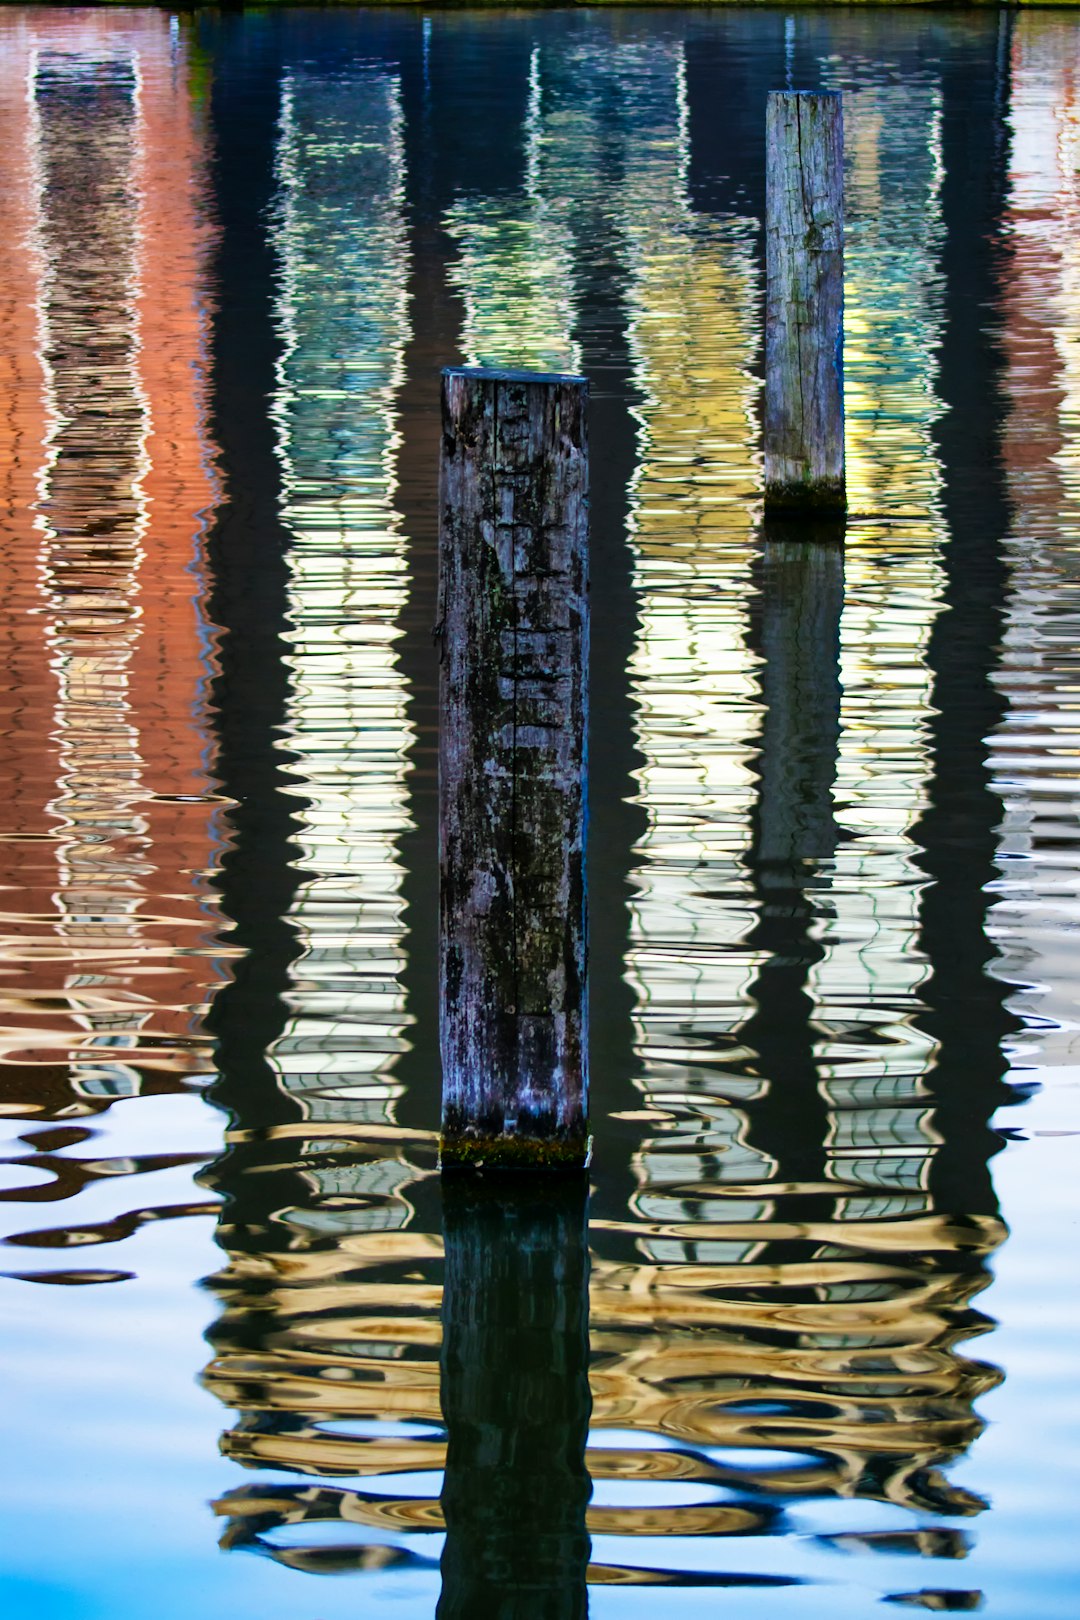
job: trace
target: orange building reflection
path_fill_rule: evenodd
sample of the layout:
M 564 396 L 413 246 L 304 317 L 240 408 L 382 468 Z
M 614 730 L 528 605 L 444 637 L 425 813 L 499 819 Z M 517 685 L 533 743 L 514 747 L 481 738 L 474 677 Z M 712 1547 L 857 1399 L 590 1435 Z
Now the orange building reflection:
M 9 167 L 0 207 L 0 320 L 5 408 L 0 424 L 5 542 L 0 560 L 7 609 L 0 721 L 9 787 L 0 861 L 5 898 L 0 966 L 0 1098 L 6 1114 L 68 1120 L 147 1089 L 171 1089 L 209 1068 L 201 1019 L 223 971 L 210 879 L 224 834 L 207 715 L 215 636 L 199 604 L 205 593 L 203 539 L 217 493 L 207 423 L 205 261 L 211 234 L 202 195 L 205 139 L 191 97 L 184 53 L 164 16 L 34 11 L 9 18 L 1 42 L 0 132 Z

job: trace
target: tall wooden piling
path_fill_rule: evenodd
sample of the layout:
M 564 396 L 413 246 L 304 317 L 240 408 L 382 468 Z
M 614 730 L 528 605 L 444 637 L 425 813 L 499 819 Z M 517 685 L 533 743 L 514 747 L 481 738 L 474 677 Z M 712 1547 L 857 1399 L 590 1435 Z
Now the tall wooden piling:
M 443 373 L 443 433 L 440 490 L 440 971 L 443 1096 L 441 1159 L 443 1167 L 581 1167 L 587 1160 L 586 824 L 588 616 L 586 382 L 578 377 L 450 368 Z
M 840 93 L 773 92 L 768 96 L 766 130 L 766 372 L 764 430 L 766 511 L 815 514 L 842 513 L 845 509 L 843 373 L 843 125 Z

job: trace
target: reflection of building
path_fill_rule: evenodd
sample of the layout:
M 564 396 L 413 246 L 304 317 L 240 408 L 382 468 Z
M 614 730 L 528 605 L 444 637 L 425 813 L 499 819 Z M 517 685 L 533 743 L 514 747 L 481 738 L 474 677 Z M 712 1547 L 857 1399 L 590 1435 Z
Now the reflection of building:
M 626 47 L 611 68 L 631 97 L 624 159 L 626 178 L 617 224 L 629 270 L 628 329 L 639 403 L 639 464 L 632 484 L 631 531 L 641 625 L 631 669 L 641 767 L 639 800 L 649 820 L 637 847 L 628 968 L 638 1001 L 636 1027 L 641 1087 L 650 1105 L 669 1117 L 664 1133 L 642 1147 L 635 1209 L 645 1221 L 701 1210 L 711 1184 L 762 1184 L 772 1175 L 773 1162 L 750 1145 L 740 1101 L 760 1091 L 761 1076 L 740 1070 L 735 1029 L 756 955 L 742 944 L 751 918 L 751 896 L 741 867 L 754 788 L 749 759 L 755 727 L 756 663 L 747 650 L 745 580 L 752 554 L 754 503 L 758 484 L 755 363 L 758 313 L 751 219 L 716 221 L 692 214 L 686 192 L 689 142 L 682 47 Z M 712 1244 L 666 1242 L 650 1257 L 721 1259 Z
M 397 1088 L 389 1075 L 403 1038 L 402 907 L 395 839 L 405 825 L 406 694 L 393 649 L 405 588 L 404 545 L 393 503 L 394 407 L 407 331 L 401 118 L 395 82 L 382 72 L 343 81 L 295 75 L 285 82 L 279 156 L 282 362 L 277 414 L 284 485 L 284 517 L 295 538 L 289 557 L 291 699 L 286 745 L 292 757 L 301 879 L 290 915 L 300 948 L 287 998 L 293 1014 L 270 1055 L 280 1083 L 315 1126 L 391 1123 Z M 310 1169 L 318 1193 L 348 1194 L 350 1179 Z
M 20 911 L 7 917 L 2 1063 L 27 1113 L 83 1114 L 150 1085 L 153 1090 L 207 1070 L 201 1014 L 219 979 L 217 928 L 208 882 L 221 838 L 204 714 L 214 646 L 200 607 L 203 533 L 214 494 L 205 421 L 202 281 L 207 229 L 201 205 L 202 138 L 188 101 L 185 64 L 163 18 L 59 17 L 36 11 L 5 32 L 2 117 L 11 161 L 3 249 L 10 407 L 3 425 L 9 570 L 4 730 L 9 776 L 16 785 L 1 873 L 9 894 L 21 890 Z
M 572 297 L 573 243 L 559 198 L 546 196 L 543 184 L 547 148 L 554 144 L 558 133 L 544 113 L 540 47 L 532 51 L 526 121 L 526 175 L 524 195 L 513 199 L 471 196 L 456 203 L 447 216 L 447 226 L 459 245 L 461 257 L 452 277 L 463 298 L 466 312 L 462 343 L 469 365 L 499 366 L 578 373 L 581 354 L 572 337 L 573 317 Z
M 822 922 L 823 959 L 810 976 L 821 1036 L 822 1089 L 831 1114 L 825 1174 L 852 1188 L 840 1211 L 861 1219 L 861 1186 L 880 1213 L 886 1196 L 897 1215 L 927 1210 L 926 1170 L 936 1143 L 922 1078 L 933 1044 L 912 1023 L 927 968 L 918 951 L 919 897 L 923 880 L 911 831 L 925 803 L 929 758 L 925 720 L 931 683 L 925 652 L 943 588 L 937 552 L 946 533 L 940 509 L 941 472 L 933 449 L 932 427 L 941 410 L 934 391 L 934 356 L 941 330 L 940 96 L 934 84 L 876 85 L 844 86 L 846 177 L 845 385 L 851 511 L 904 522 L 855 522 L 845 551 L 845 607 L 841 629 L 842 708 L 836 791 L 842 821 L 855 838 L 838 846 L 830 885 L 837 919 Z
M 1080 293 L 1080 49 L 1070 34 L 1046 25 L 1047 19 L 1026 16 L 1015 24 L 1011 70 L 1010 156 L 1002 283 L 1002 342 L 1006 355 L 1009 414 L 1003 446 L 1010 494 L 1029 534 L 1035 525 L 1049 538 L 1058 522 L 1073 530 L 1080 521 L 1080 341 L 1073 313 Z
M 395 1124 L 395 1062 L 405 1044 L 403 910 L 398 842 L 407 825 L 405 758 L 411 735 L 395 644 L 406 590 L 404 537 L 394 504 L 398 393 L 408 326 L 402 118 L 396 77 L 362 68 L 340 79 L 297 70 L 284 80 L 277 163 L 279 190 L 272 236 L 281 272 L 276 314 L 283 346 L 274 407 L 282 481 L 282 519 L 289 531 L 286 732 L 298 880 L 288 915 L 296 950 L 284 996 L 289 1016 L 266 1056 L 294 1121 L 270 1129 L 271 1143 L 247 1148 L 241 1131 L 212 1175 L 227 1204 L 218 1237 L 229 1258 L 213 1284 L 224 1308 L 210 1335 L 217 1351 L 205 1380 L 224 1403 L 242 1409 L 222 1447 L 245 1466 L 331 1479 L 425 1466 L 416 1441 L 392 1432 L 395 1420 L 439 1421 L 438 1370 L 430 1361 L 439 1288 L 415 1278 L 441 1263 L 441 1243 L 409 1230 L 416 1170 L 401 1147 L 411 1134 Z M 348 1567 L 374 1567 L 394 1556 L 374 1533 L 428 1526 L 430 1505 L 402 1506 L 384 1495 L 291 1483 L 239 1488 L 222 1500 L 226 1545 L 250 1545 L 290 1522 L 337 1519 L 355 1524 L 357 1544 L 341 1560 Z M 273 1553 L 303 1569 L 330 1568 L 317 1547 Z
M 1062 845 L 1071 835 L 1062 807 L 1075 794 L 1075 624 L 1080 592 L 1080 166 L 1080 40 L 1052 19 L 1030 14 L 1017 20 L 1012 38 L 1009 172 L 1003 237 L 1000 312 L 1008 406 L 1002 441 L 1006 488 L 1011 510 L 1010 591 L 1000 683 L 1011 704 L 993 743 L 996 788 L 1005 804 L 1001 876 L 991 930 L 1003 953 L 996 972 L 1017 986 L 1014 1009 L 1032 1013 L 1035 1031 L 1025 1037 L 1026 1053 L 1042 1062 L 1076 1062 L 1075 1012 L 1069 996 L 1051 988 L 1070 984 L 1070 941 L 1059 920 L 1066 882 Z

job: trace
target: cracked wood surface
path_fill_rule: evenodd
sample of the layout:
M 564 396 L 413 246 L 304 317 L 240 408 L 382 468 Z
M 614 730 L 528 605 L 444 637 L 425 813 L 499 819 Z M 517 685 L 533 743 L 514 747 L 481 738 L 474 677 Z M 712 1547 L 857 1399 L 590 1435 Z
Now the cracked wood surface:
M 443 372 L 443 429 L 440 495 L 440 1022 L 443 1075 L 442 1164 L 581 1164 L 587 1143 L 586 881 L 588 608 L 586 382 L 580 378 L 458 368 Z
M 842 513 L 845 506 L 843 377 L 843 137 L 842 104 L 840 93 L 774 92 L 768 96 L 766 126 L 766 375 L 764 435 L 766 509 Z

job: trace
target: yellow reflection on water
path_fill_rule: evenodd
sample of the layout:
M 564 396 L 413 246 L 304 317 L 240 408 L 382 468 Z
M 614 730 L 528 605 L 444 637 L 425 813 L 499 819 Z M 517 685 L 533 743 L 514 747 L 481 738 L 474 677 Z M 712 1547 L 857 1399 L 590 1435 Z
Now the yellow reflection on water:
M 625 151 L 626 180 L 618 222 L 629 271 L 628 334 L 639 403 L 639 460 L 631 488 L 630 534 L 641 625 L 630 667 L 640 753 L 639 796 L 649 824 L 636 849 L 628 974 L 639 1001 L 635 1022 L 645 1098 L 673 1121 L 662 1138 L 644 1145 L 636 1163 L 642 1186 L 634 1205 L 645 1219 L 664 1219 L 685 1180 L 766 1181 L 774 1162 L 749 1144 L 738 1098 L 759 1091 L 759 1077 L 719 1075 L 717 1065 L 729 1052 L 758 954 L 744 943 L 753 904 L 742 863 L 754 794 L 751 755 L 758 726 L 756 662 L 747 642 L 748 587 L 758 484 L 755 365 L 759 312 L 751 219 L 706 220 L 692 214 L 687 189 L 689 134 L 682 46 L 625 49 L 610 66 L 634 101 L 633 137 Z

